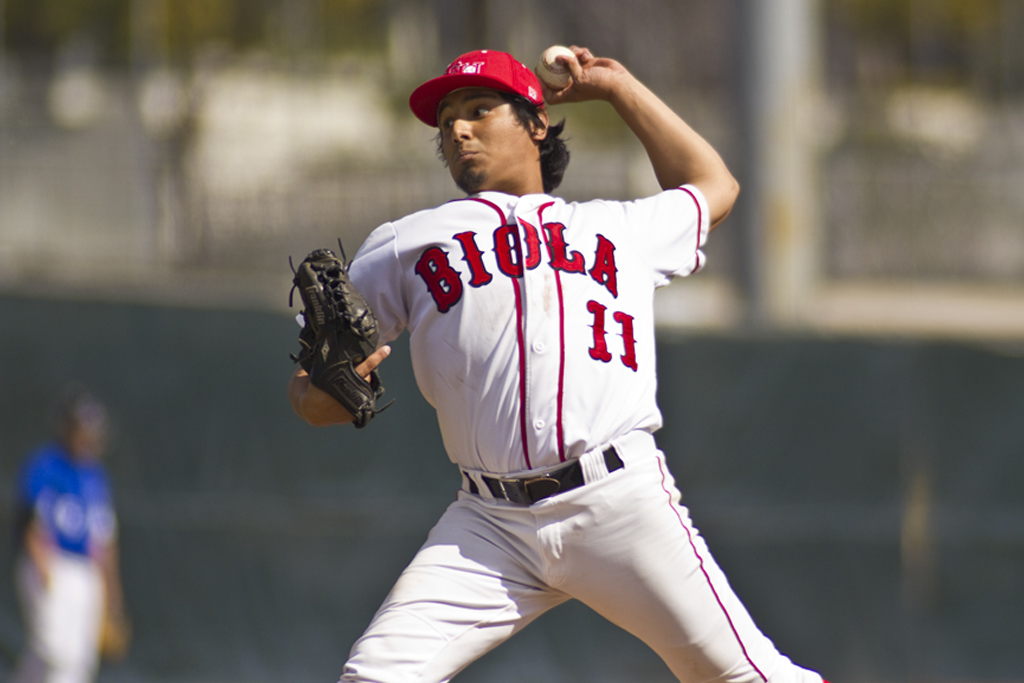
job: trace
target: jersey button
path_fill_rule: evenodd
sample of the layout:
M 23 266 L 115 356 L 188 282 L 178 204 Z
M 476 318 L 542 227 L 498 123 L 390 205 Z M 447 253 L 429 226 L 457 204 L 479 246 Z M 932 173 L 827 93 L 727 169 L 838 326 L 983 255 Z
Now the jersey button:
M 532 347 L 534 352 L 541 354 L 545 351 L 545 346 L 543 342 L 538 341 L 534 342 Z
M 545 425 L 545 421 L 542 419 L 536 419 L 533 424 L 535 429 L 539 431 L 543 429 Z

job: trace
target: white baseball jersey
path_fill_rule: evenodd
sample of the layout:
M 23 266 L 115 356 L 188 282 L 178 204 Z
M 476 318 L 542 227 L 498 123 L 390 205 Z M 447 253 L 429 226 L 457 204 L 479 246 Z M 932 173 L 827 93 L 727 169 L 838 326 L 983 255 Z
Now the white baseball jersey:
M 464 471 L 463 486 L 352 649 L 341 679 L 345 683 L 447 682 L 470 663 L 555 606 L 575 598 L 650 645 L 682 682 L 731 683 L 823 683 L 820 675 L 794 665 L 759 630 L 729 586 L 690 519 L 652 433 L 662 425 L 656 395 L 653 290 L 703 266 L 702 246 L 709 230 L 706 202 L 697 188 L 686 186 L 637 201 L 569 203 L 547 195 L 516 196 L 487 192 L 385 224 L 372 233 L 353 261 L 349 274 L 379 318 L 385 343 L 408 328 L 414 370 L 422 393 L 436 409 L 448 454 Z M 519 474 L 578 457 L 585 484 L 523 506 L 493 496 L 480 473 Z M 621 466 L 610 466 L 603 453 L 610 444 Z
M 422 394 L 436 410 L 446 450 L 453 461 L 464 468 L 497 473 L 519 472 L 554 465 L 604 445 L 634 430 L 656 431 L 663 423 L 656 402 L 653 291 L 676 277 L 695 273 L 705 263 L 701 248 L 709 231 L 707 203 L 697 187 L 685 186 L 632 202 L 594 201 L 573 204 L 549 195 L 514 196 L 489 191 L 414 214 L 375 229 L 352 262 L 350 276 L 379 319 L 383 344 L 409 329 L 413 369 Z

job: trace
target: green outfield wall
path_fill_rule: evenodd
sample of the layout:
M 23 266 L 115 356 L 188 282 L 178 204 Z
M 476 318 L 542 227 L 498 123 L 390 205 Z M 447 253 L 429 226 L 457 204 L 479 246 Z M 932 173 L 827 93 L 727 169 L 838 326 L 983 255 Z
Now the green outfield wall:
M 296 330 L 289 314 L 169 308 L 0 296 L 0 522 L 10 529 L 13 480 L 19 459 L 50 434 L 50 409 L 57 394 L 70 379 L 88 385 L 109 404 L 116 424 L 109 462 L 121 521 L 122 571 L 136 639 L 127 661 L 103 667 L 101 682 L 257 683 L 336 680 L 351 644 L 460 484 L 457 472 L 444 455 L 431 409 L 416 392 L 403 336 L 382 371 L 389 395 L 398 402 L 364 429 L 308 427 L 292 414 L 285 397 Z M 659 436 L 695 520 L 739 594 L 766 632 L 793 658 L 845 683 L 918 680 L 1003 681 L 1024 679 L 1021 621 L 1024 598 L 1024 356 L 1011 349 L 908 340 L 893 341 L 664 335 L 659 347 L 660 397 L 666 424 Z M 666 668 L 639 642 L 574 603 L 550 613 L 460 676 L 463 683 L 660 682 L 672 680 Z M 0 679 L 4 679 L 23 637 L 11 579 L 12 543 L 0 544 Z

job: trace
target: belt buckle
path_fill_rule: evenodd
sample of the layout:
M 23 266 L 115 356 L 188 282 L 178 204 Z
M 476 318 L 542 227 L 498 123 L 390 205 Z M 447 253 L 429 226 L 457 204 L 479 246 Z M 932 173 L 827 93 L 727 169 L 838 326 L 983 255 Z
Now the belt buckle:
M 525 488 L 521 486 L 522 481 L 511 479 L 495 478 L 491 481 L 497 482 L 502 495 L 501 497 L 510 502 L 522 505 L 529 502 L 526 498 L 526 492 Z
M 549 475 L 544 475 L 523 481 L 523 488 L 531 502 L 535 502 L 551 496 L 559 492 L 562 486 L 561 481 Z

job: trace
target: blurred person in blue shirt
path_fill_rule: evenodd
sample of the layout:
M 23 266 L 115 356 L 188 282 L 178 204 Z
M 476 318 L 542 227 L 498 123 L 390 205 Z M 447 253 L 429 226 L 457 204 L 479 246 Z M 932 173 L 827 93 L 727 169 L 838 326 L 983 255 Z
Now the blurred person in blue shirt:
M 101 633 L 105 615 L 122 615 L 123 597 L 118 568 L 117 527 L 109 480 L 101 461 L 107 442 L 109 422 L 106 407 L 90 393 L 75 389 L 62 400 L 57 417 L 57 439 L 39 448 L 26 459 L 19 475 L 16 496 L 17 536 L 20 548 L 16 577 L 26 625 L 26 643 L 11 683 L 87 683 L 95 678 L 99 662 Z

